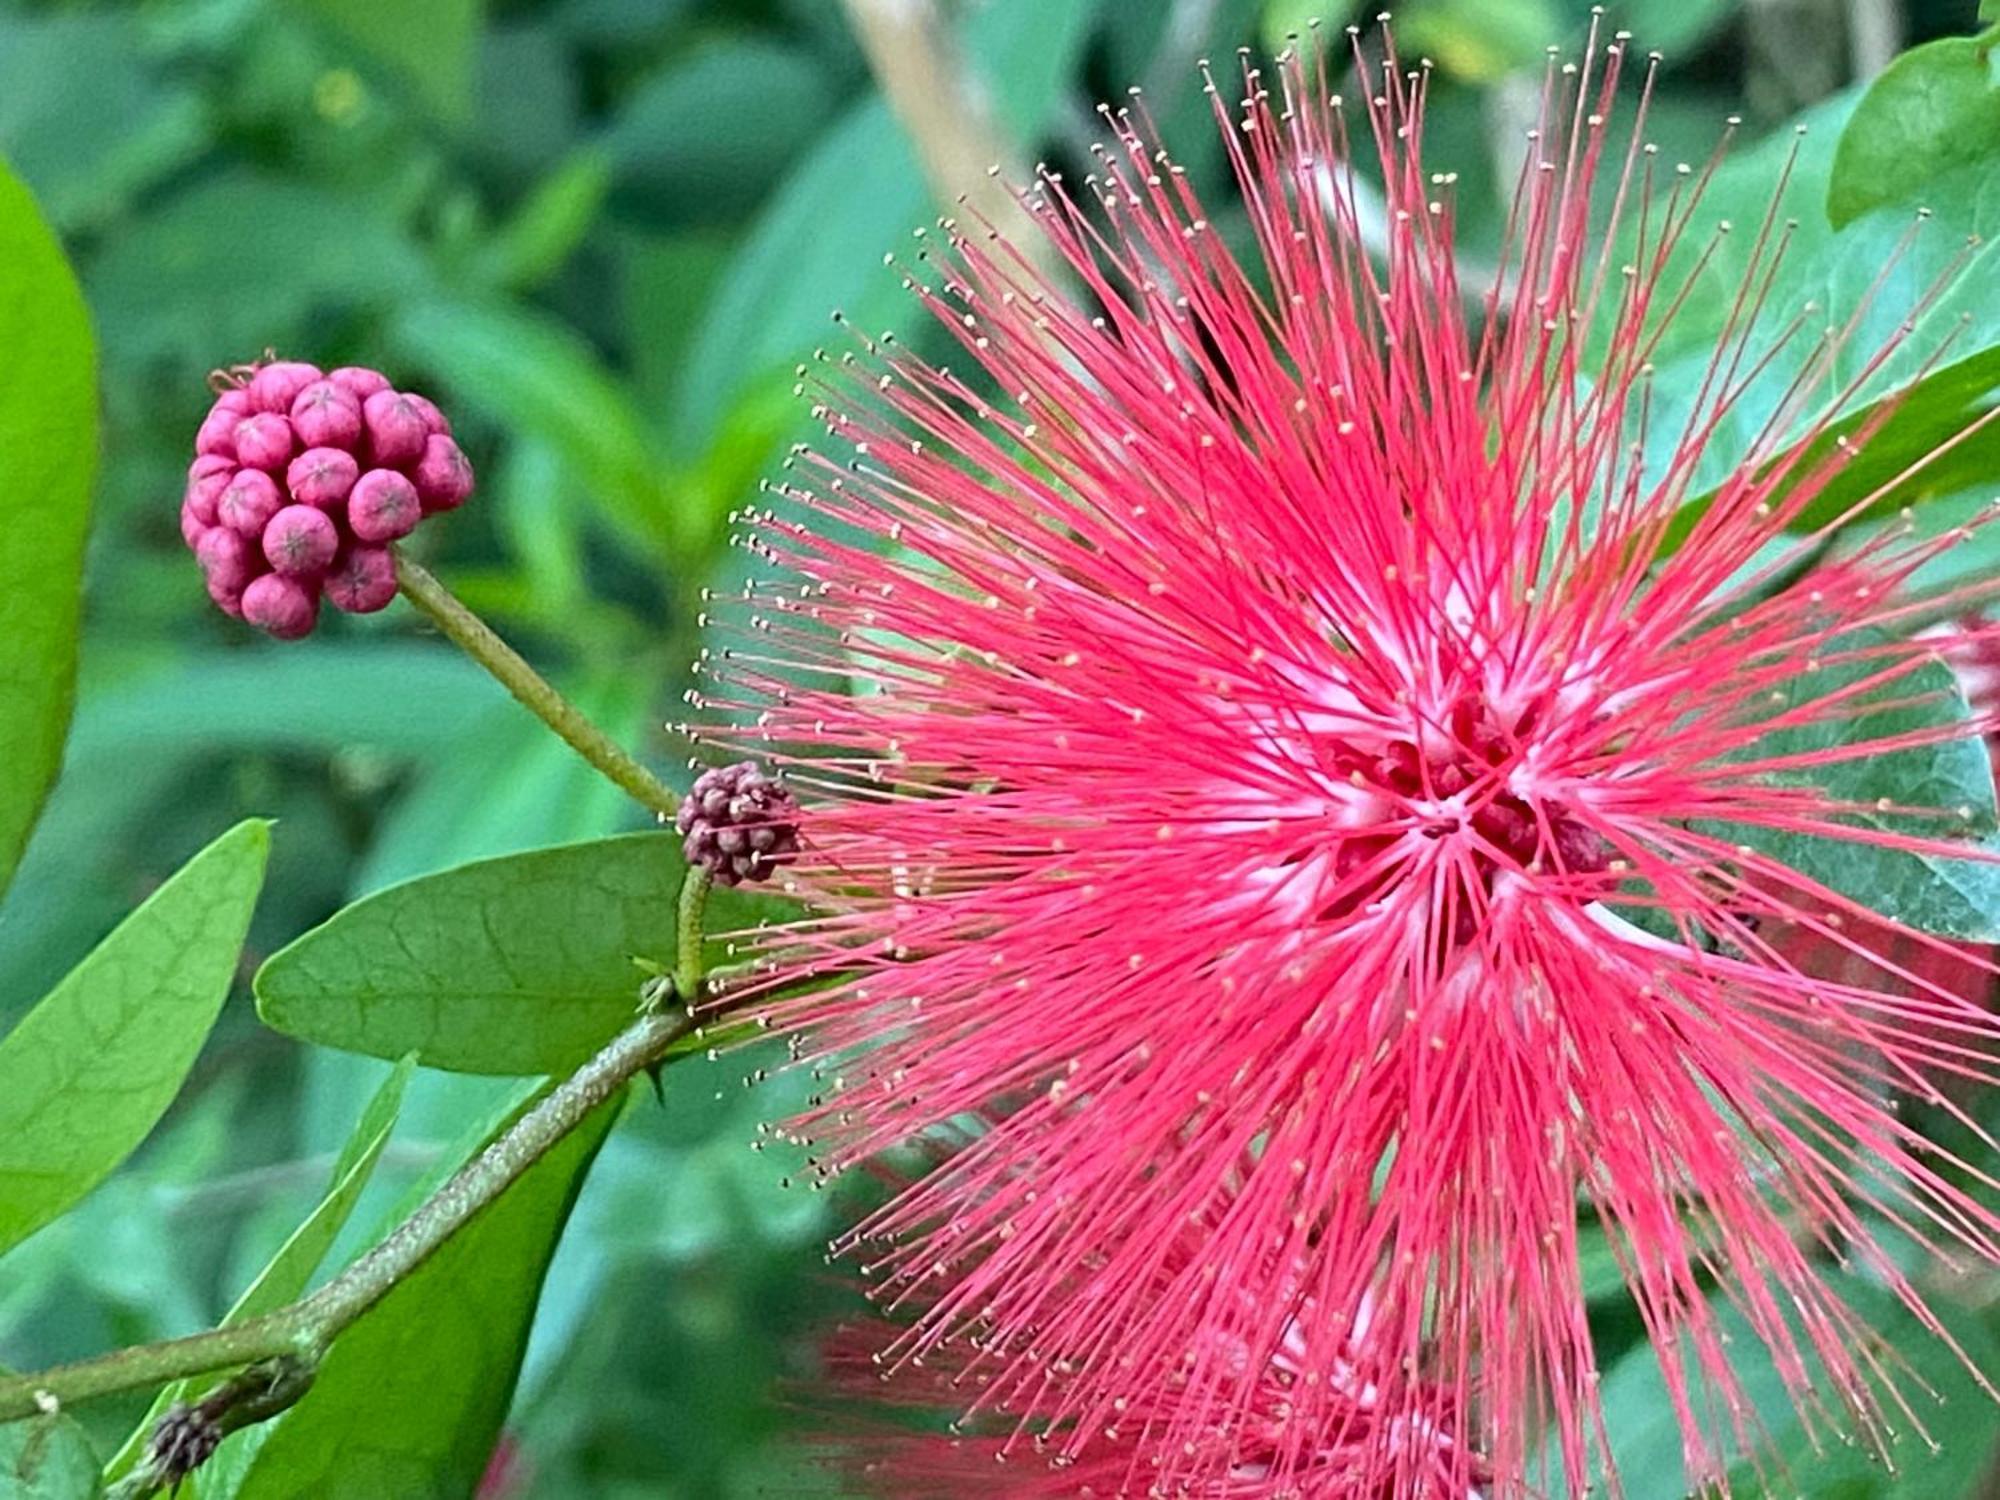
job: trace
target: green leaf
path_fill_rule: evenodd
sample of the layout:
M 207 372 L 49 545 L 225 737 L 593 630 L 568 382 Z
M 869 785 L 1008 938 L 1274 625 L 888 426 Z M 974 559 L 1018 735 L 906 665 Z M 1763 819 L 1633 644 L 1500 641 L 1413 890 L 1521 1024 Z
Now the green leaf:
M 789 369 L 798 356 L 829 335 L 831 314 L 837 307 L 869 333 L 917 307 L 881 259 L 927 217 L 928 193 L 906 134 L 879 97 L 855 105 L 823 134 L 818 145 L 773 194 L 718 289 L 691 350 L 677 394 L 673 436 L 680 451 L 694 452 L 754 379 Z M 964 50 L 982 77 L 1011 138 L 1005 146 L 1025 149 L 1038 138 L 1091 31 L 1096 6 L 1083 0 L 1013 0 L 976 9 L 965 18 Z
M 301 348 L 322 339 L 334 312 L 384 305 L 426 283 L 431 272 L 413 243 L 371 203 L 307 183 L 236 168 L 203 180 L 112 235 L 89 266 L 90 301 L 102 327 L 107 361 L 129 368 L 135 381 L 151 376 L 150 361 L 172 360 L 191 373 L 232 358 L 252 358 L 265 347 Z M 200 407 L 190 398 L 184 420 L 196 420 Z
M 473 103 L 473 80 L 483 8 L 482 0 L 400 0 L 388 5 L 379 0 L 294 0 L 295 4 L 368 61 L 388 69 L 439 117 L 454 124 L 468 119 Z
M 266 864 L 269 823 L 250 819 L 221 836 L 175 874 L 51 991 L 0 1044 L 0 1251 L 15 1244 L 77 1202 L 140 1144 L 176 1096 L 227 996 Z
M 220 1326 L 229 1327 L 276 1310 L 301 1296 L 355 1209 L 394 1128 L 405 1088 L 415 1068 L 415 1059 L 406 1058 L 386 1077 L 361 1114 L 354 1131 L 337 1158 L 327 1192 L 223 1318 Z M 106 1482 L 117 1479 L 136 1462 L 158 1418 L 176 1401 L 189 1399 L 210 1387 L 218 1376 L 177 1382 L 161 1391 L 146 1414 L 105 1469 Z
M 1491 84 L 1533 62 L 1559 33 L 1561 24 L 1549 0 L 1432 0 L 1399 16 L 1399 43 L 1411 54 L 1432 57 L 1452 76 L 1477 84 Z
M 72 12 L 0 17 L 0 151 L 34 188 L 52 219 L 67 232 L 97 227 L 124 209 L 138 193 L 200 154 L 211 136 L 207 109 L 192 89 L 170 82 L 147 55 L 147 37 L 127 16 Z
M 2000 0 L 1981 0 L 1978 12 L 1978 17 L 1981 21 L 1990 22 L 2000 22 Z
M 2000 149 L 2000 93 L 1989 71 L 1990 40 L 1950 36 L 1913 49 L 1897 57 L 1864 93 L 1840 138 L 1827 197 L 1827 214 L 1837 228 L 1874 209 L 1893 204 L 1922 202 L 1941 176 L 1961 167 L 1988 164 Z
M 484 251 L 481 270 L 486 280 L 499 288 L 516 290 L 535 287 L 553 275 L 570 258 L 595 223 L 611 182 L 610 167 L 601 151 L 585 148 L 573 154 L 560 168 L 538 183 Z
M 674 960 L 676 900 L 684 868 L 675 835 L 642 833 L 479 861 L 389 888 L 352 905 L 270 958 L 255 979 L 259 1010 L 268 1025 L 305 1040 L 386 1058 L 415 1053 L 423 1065 L 460 1071 L 519 1075 L 567 1071 L 594 1051 L 632 1017 L 643 974 L 634 959 L 666 966 Z M 710 904 L 709 930 L 742 929 L 779 906 L 769 899 L 718 890 Z
M 0 891 L 13 873 L 59 766 L 73 699 L 82 561 L 97 454 L 95 356 L 85 303 L 58 244 L 22 183 L 0 165 L 0 346 L 7 353 L 0 383 L 0 571 Z
M 606 1102 L 332 1345 L 306 1398 L 270 1428 L 232 1500 L 325 1500 L 385 1496 L 443 1500 L 472 1494 L 487 1464 L 512 1396 L 544 1276 L 585 1172 L 623 1102 L 622 1095 Z
M 1901 1435 L 1891 1453 L 1897 1472 L 1893 1479 L 1862 1448 L 1828 1440 L 1823 1423 L 1802 1424 L 1770 1356 L 1744 1316 L 1732 1306 L 1715 1306 L 1749 1409 L 1743 1415 L 1766 1439 L 1757 1458 L 1732 1471 L 1730 1494 L 1808 1496 L 1818 1500 L 1854 1500 L 1877 1495 L 1904 1500 L 1960 1500 L 1971 1493 L 1993 1444 L 1992 1400 L 1979 1389 L 1973 1370 L 1992 1369 L 2000 1351 L 1978 1317 L 1939 1299 L 1933 1309 L 1966 1353 L 1963 1361 L 1884 1288 L 1852 1276 L 1836 1276 L 1833 1286 L 1870 1331 L 1884 1365 L 1896 1373 L 1914 1412 L 1940 1446 L 1930 1453 L 1900 1417 L 1889 1422 Z M 1607 1370 L 1600 1391 L 1626 1500 L 1686 1500 L 1680 1429 L 1652 1345 L 1642 1340 Z M 1806 1367 L 1822 1397 L 1829 1393 L 1819 1363 L 1808 1354 Z M 1696 1385 L 1690 1394 L 1698 1412 L 1715 1393 Z M 1766 1490 L 1767 1482 L 1780 1476 L 1783 1484 Z
M 1862 829 L 1926 838 L 1966 838 L 1991 859 L 1956 859 L 1851 840 L 1734 823 L 1697 825 L 1704 832 L 1748 845 L 1813 881 L 1848 896 L 1875 912 L 1936 936 L 2000 942 L 2000 843 L 1992 839 L 2000 825 L 1989 756 L 1955 676 L 1947 666 L 1933 659 L 1857 700 L 1890 705 L 1831 721 L 1786 728 L 1765 736 L 1747 753 L 1753 758 L 1802 755 L 1843 746 L 1858 746 L 1947 725 L 1962 729 L 1960 736 L 1932 744 L 1859 755 L 1769 777 L 1774 783 L 1815 788 L 1835 802 L 1869 809 L 1885 797 L 1898 806 L 1937 809 L 1933 817 L 1891 812 L 1840 813 L 1835 820 Z M 1781 716 L 1863 679 L 1886 665 L 1881 659 L 1827 665 L 1791 679 L 1770 712 Z M 1873 637 L 1858 633 L 1829 644 L 1828 653 L 1863 649 Z
M 90 1500 L 100 1494 L 97 1459 L 81 1426 L 66 1414 L 56 1412 L 0 1426 L 0 1493 L 8 1500 Z

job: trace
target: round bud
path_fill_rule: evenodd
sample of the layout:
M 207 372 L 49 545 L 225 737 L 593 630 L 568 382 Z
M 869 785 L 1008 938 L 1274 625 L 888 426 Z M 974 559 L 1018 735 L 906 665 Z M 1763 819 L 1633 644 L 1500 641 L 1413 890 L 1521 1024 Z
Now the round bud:
M 708 870 L 717 884 L 728 886 L 768 879 L 775 869 L 796 859 L 799 847 L 801 809 L 789 790 L 763 773 L 754 762 L 747 761 L 707 771 L 698 777 L 677 811 L 676 826 L 684 837 L 684 854 L 689 864 Z
M 295 437 L 290 423 L 285 417 L 274 413 L 264 412 L 247 417 L 236 426 L 233 435 L 237 458 L 245 467 L 273 472 L 283 469 L 295 452 Z
M 259 469 L 244 469 L 223 489 L 216 502 L 217 517 L 221 524 L 248 540 L 258 539 L 271 519 L 284 504 L 284 497 L 270 475 Z
M 307 447 L 352 448 L 358 442 L 362 427 L 361 402 L 352 393 L 329 380 L 317 380 L 301 390 L 290 410 L 290 419 L 298 441 Z
M 294 458 L 286 470 L 286 486 L 295 501 L 325 510 L 335 510 L 346 500 L 359 474 L 359 465 L 352 453 L 341 448 L 313 447 Z
M 282 415 L 289 412 L 298 394 L 308 386 L 321 379 L 321 371 L 313 364 L 293 361 L 277 361 L 259 366 L 246 388 L 253 409 L 259 412 Z
M 196 450 L 199 456 L 219 456 L 233 463 L 236 458 L 234 435 L 237 424 L 252 413 L 247 394 L 239 389 L 232 389 L 219 396 L 197 431 Z
M 213 592 L 217 587 L 238 597 L 258 571 L 250 545 L 242 536 L 226 527 L 216 527 L 208 530 L 195 545 L 195 556 Z
M 189 466 L 188 475 L 191 482 L 211 477 L 216 474 L 232 474 L 237 466 L 233 460 L 218 454 L 199 455 Z
M 318 592 L 300 580 L 275 573 L 267 573 L 252 580 L 242 593 L 242 614 L 244 619 L 280 639 L 298 639 L 310 633 L 316 623 L 318 607 Z
M 237 471 L 226 463 L 221 470 L 207 473 L 199 477 L 191 477 L 184 491 L 184 503 L 205 527 L 218 523 L 218 502 L 222 494 L 235 479 Z
M 412 474 L 425 513 L 453 509 L 462 504 L 473 490 L 474 478 L 470 463 L 452 438 L 439 432 L 427 437 L 424 450 Z
M 422 454 L 430 429 L 423 413 L 408 394 L 384 390 L 369 396 L 363 404 L 364 426 L 371 460 L 377 467 L 398 468 L 414 463 Z
M 423 516 L 416 488 L 401 474 L 391 469 L 378 468 L 369 470 L 358 478 L 348 499 L 348 523 L 355 536 L 367 542 L 388 542 L 408 534 Z
M 197 550 L 202 539 L 214 525 L 212 511 L 210 519 L 205 521 L 195 512 L 191 499 L 184 499 L 180 511 L 180 527 L 185 544 L 192 550 Z
M 438 407 L 428 399 L 413 392 L 400 393 L 418 412 L 424 420 L 428 433 L 450 437 L 452 433 L 451 424 Z
M 386 546 L 355 545 L 348 548 L 324 580 L 325 597 L 338 608 L 348 613 L 363 614 L 379 611 L 392 601 L 397 591 L 393 557 Z
M 234 618 L 242 618 L 242 588 L 233 586 L 216 575 L 205 575 L 205 588 L 212 602 L 224 613 Z
M 324 571 L 333 560 L 339 545 L 339 536 L 333 520 L 323 511 L 306 504 L 294 504 L 279 510 L 262 534 L 262 549 L 272 568 L 278 573 L 294 577 L 316 575 Z
M 392 389 L 391 382 L 380 372 L 364 367 L 342 367 L 329 372 L 327 379 L 348 391 L 359 402 L 365 402 L 367 398 L 379 392 Z

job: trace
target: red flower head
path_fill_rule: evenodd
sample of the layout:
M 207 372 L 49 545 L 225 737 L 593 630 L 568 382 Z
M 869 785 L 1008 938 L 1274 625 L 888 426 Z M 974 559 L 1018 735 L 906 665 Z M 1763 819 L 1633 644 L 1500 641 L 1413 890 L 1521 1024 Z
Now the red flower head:
M 1579 1222 L 1601 1220 L 1665 1368 L 1697 1482 L 1754 1435 L 1711 1284 L 1766 1346 L 1796 1399 L 1848 1407 L 1871 1434 L 1880 1358 L 1818 1262 L 1835 1257 L 1918 1303 L 1878 1229 L 2000 1259 L 2000 1220 L 1896 1111 L 1894 1095 L 1994 1075 L 1996 1021 L 1903 963 L 1894 988 L 1805 973 L 1759 933 L 1781 924 L 1867 956 L 1877 935 L 1943 949 L 1840 889 L 1845 858 L 1944 860 L 1995 887 L 1965 838 L 1991 830 L 1992 803 L 1914 776 L 1891 797 L 1855 791 L 1887 756 L 1983 761 L 1979 731 L 1917 626 L 1974 601 L 1913 602 L 1906 579 L 1942 547 L 1895 526 L 1829 546 L 1872 497 L 1829 488 L 1889 407 L 1830 441 L 1832 419 L 1888 359 L 1765 299 L 1787 235 L 1777 214 L 1735 230 L 1751 252 L 1717 347 L 1691 379 L 1655 383 L 1651 352 L 1679 309 L 1706 173 L 1654 194 L 1651 153 L 1607 144 L 1622 40 L 1553 73 L 1496 286 L 1468 313 L 1454 260 L 1450 184 L 1421 163 L 1424 71 L 1366 62 L 1367 102 L 1343 107 L 1310 59 L 1219 107 L 1258 245 L 1254 266 L 1225 249 L 1175 165 L 1123 116 L 1082 207 L 1051 177 L 1027 197 L 1083 292 L 1043 283 L 1019 250 L 947 224 L 938 288 L 911 283 L 964 344 L 970 376 L 880 349 L 819 408 L 846 456 L 806 458 L 752 545 L 783 574 L 752 587 L 761 612 L 708 704 L 746 725 L 715 737 L 773 762 L 805 804 L 804 847 L 784 877 L 817 914 L 765 942 L 770 1016 L 831 1078 L 824 1104 L 805 1124 L 828 1171 L 982 1111 L 994 1123 L 863 1226 L 881 1295 L 921 1309 L 906 1355 L 978 1339 L 974 1409 L 1053 1423 L 1054 1456 L 1091 1462 L 1114 1427 L 1137 1492 L 1219 1496 L 1247 1461 L 1309 1496 L 1320 1435 L 1344 1421 L 1353 1311 L 1365 1307 L 1384 1410 L 1454 1409 L 1501 1497 L 1547 1488 L 1554 1453 L 1573 1492 L 1607 1463 L 1579 1263 Z M 1290 1361 L 1293 1439 L 1243 1446 L 1280 1360 Z M 1372 134 L 1386 207 L 1368 212 L 1345 128 L 1357 113 Z M 1746 425 L 1757 436 L 1698 507 L 1694 471 Z M 1386 1456 L 1354 1494 L 1423 1495 Z M 1751 421 L 1745 394 L 1777 388 L 1776 411 Z

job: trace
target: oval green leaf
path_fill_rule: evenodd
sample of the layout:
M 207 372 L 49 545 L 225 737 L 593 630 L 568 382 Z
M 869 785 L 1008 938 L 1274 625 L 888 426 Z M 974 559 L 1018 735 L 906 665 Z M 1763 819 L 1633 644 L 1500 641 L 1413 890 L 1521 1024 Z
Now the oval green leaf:
M 2000 148 L 2000 93 L 1988 69 L 1991 44 L 1988 38 L 1948 37 L 1912 49 L 1894 60 L 1865 92 L 1841 136 L 1828 189 L 1827 214 L 1837 228 L 1880 206 L 1921 201 L 1942 173 L 1988 162 Z
M 669 968 L 674 960 L 676 900 L 685 867 L 672 834 L 640 833 L 479 861 L 388 888 L 343 910 L 269 959 L 255 979 L 259 1011 L 269 1025 L 303 1040 L 391 1059 L 413 1052 L 424 1066 L 469 1072 L 520 1075 L 564 1072 L 590 1055 L 632 1017 L 647 965 Z M 780 907 L 770 899 L 717 891 L 708 911 L 711 931 L 742 929 Z
M 95 1455 L 81 1426 L 65 1413 L 55 1412 L 0 1426 L 0 1495 L 9 1500 L 92 1500 L 101 1493 Z
M 0 891 L 7 885 L 58 769 L 73 699 L 82 561 L 97 448 L 94 346 L 82 296 L 57 242 L 23 185 L 0 164 L 0 348 L 7 352 L 0 374 L 0 571 Z
M 177 1095 L 227 996 L 265 870 L 270 825 L 251 819 L 222 835 L 167 881 L 52 990 L 0 1044 L 0 1252 L 16 1244 L 79 1201 L 143 1141 Z

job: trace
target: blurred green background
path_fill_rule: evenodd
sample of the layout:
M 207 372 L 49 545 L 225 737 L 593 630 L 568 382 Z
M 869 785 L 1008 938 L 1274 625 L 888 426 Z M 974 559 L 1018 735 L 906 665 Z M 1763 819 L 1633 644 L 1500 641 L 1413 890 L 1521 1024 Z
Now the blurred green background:
M 304 647 L 276 646 L 210 610 L 176 532 L 176 503 L 209 369 L 261 353 L 379 366 L 446 405 L 481 476 L 475 502 L 417 543 L 429 563 L 615 733 L 670 768 L 681 756 L 666 734 L 700 642 L 700 589 L 731 587 L 727 518 L 805 429 L 791 366 L 826 333 L 830 309 L 922 342 L 882 254 L 935 210 L 906 127 L 886 105 L 837 0 L 210 0 L 122 5 L 0 3 L 0 144 L 64 235 L 92 304 L 102 351 L 106 449 L 89 563 L 83 685 L 64 777 L 0 913 L 1 1029 L 162 878 L 222 827 L 253 812 L 282 819 L 245 968 L 361 892 L 472 857 L 611 833 L 634 821 L 620 796 L 402 609 L 329 623 Z M 662 1107 L 632 1112 L 590 1177 L 553 1269 L 510 1425 L 518 1452 L 495 1493 L 519 1497 L 830 1495 L 777 1383 L 810 1372 L 815 1335 L 845 1293 L 820 1256 L 837 1205 L 778 1185 L 786 1163 L 746 1149 L 756 1124 L 797 1102 L 795 1080 L 745 1091 L 741 1059 L 675 1069 Z M 245 996 L 231 1006 L 187 1095 L 144 1154 L 73 1214 L 10 1257 L 0 1287 L 0 1361 L 25 1367 L 210 1324 L 313 1199 L 383 1065 L 301 1047 L 258 1027 Z M 1305 0 L 961 0 L 944 19 L 993 102 L 999 153 L 1086 171 L 1096 102 L 1136 81 L 1226 231 L 1238 234 L 1194 60 L 1275 43 L 1314 14 L 1344 24 L 1373 14 Z M 1653 128 L 1666 153 L 1700 159 L 1731 112 L 1760 132 L 1880 68 L 1900 45 L 1973 27 L 1974 0 L 1630 0 L 1610 17 L 1668 55 Z M 1571 0 L 1412 0 L 1397 11 L 1405 49 L 1434 57 L 1433 165 L 1458 171 L 1469 255 L 1490 258 L 1514 133 L 1548 42 L 1576 40 L 1589 12 Z M 360 1224 L 371 1220 L 512 1086 L 504 1080 L 421 1074 Z M 113 1401 L 85 1414 L 112 1444 L 137 1410 Z

